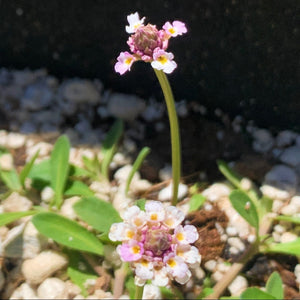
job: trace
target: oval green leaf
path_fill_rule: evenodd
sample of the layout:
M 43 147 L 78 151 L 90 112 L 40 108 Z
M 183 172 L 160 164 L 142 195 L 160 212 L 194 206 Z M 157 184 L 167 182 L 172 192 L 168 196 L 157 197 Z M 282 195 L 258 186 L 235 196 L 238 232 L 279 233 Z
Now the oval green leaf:
M 232 205 L 235 209 L 249 224 L 257 229 L 258 229 L 259 224 L 259 220 L 258 215 L 255 204 L 253 202 L 248 195 L 244 192 L 240 190 L 234 190 L 229 194 L 230 201 Z
M 252 299 L 250 300 L 257 299 L 277 299 L 272 295 L 263 291 L 258 288 L 254 287 L 252 287 L 247 289 L 241 294 L 240 298 L 244 300 L 245 299 Z
M 74 204 L 73 208 L 80 218 L 97 230 L 104 233 L 107 233 L 113 223 L 117 223 L 122 221 L 118 213 L 110 203 L 106 202 L 95 197 L 88 197 L 82 199 Z
M 195 211 L 199 209 L 204 203 L 206 199 L 202 194 L 195 194 L 190 198 L 189 205 L 189 212 Z
M 80 181 L 68 181 L 64 192 L 64 195 L 71 196 L 79 195 L 84 197 L 93 196 L 94 194 L 88 186 L 84 183 Z
M 79 225 L 75 222 L 71 220 L 57 214 L 48 212 L 40 213 L 36 215 L 32 218 L 32 222 L 35 226 L 39 232 L 46 236 L 63 245 L 74 249 L 88 252 L 93 253 L 99 255 L 103 255 L 103 245 L 93 234 L 83 227 Z
M 278 299 L 284 299 L 284 295 L 283 284 L 282 280 L 278 272 L 273 272 L 269 278 L 266 284 L 266 292 Z
M 55 193 L 55 204 L 58 209 L 62 203 L 62 197 L 69 171 L 69 158 L 70 144 L 67 136 L 63 135 L 58 138 L 55 144 L 50 158 L 50 167 L 51 181 L 51 185 Z

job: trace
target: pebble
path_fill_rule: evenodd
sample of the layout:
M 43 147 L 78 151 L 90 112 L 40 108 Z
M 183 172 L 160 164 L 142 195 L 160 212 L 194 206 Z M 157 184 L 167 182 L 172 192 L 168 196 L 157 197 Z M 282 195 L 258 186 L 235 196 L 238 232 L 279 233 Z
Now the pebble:
M 14 168 L 13 159 L 12 155 L 9 153 L 5 153 L 0 156 L 0 169 L 4 171 L 9 171 L 13 169 Z
M 222 279 L 224 275 L 223 273 L 217 270 L 218 271 L 214 272 L 211 276 L 211 278 L 214 282 L 218 282 L 218 281 L 222 280 Z
M 254 150 L 260 153 L 265 153 L 269 151 L 273 147 L 274 143 L 274 139 L 270 132 L 268 130 L 264 129 L 258 129 L 253 132 L 253 136 L 254 140 L 252 145 Z
M 114 179 L 120 184 L 125 182 L 126 184 L 129 175 L 132 169 L 132 165 L 127 164 L 127 165 L 124 166 L 120 168 L 116 171 L 114 175 Z M 133 178 L 132 177 L 132 182 L 140 179 L 140 175 L 138 171 L 136 173 L 135 171 Z
M 295 266 L 294 273 L 296 277 L 296 281 L 300 284 L 300 264 L 298 264 Z
M 56 251 L 52 250 L 48 250 L 42 252 L 38 255 L 32 259 L 25 260 L 22 264 L 22 272 L 25 278 L 27 283 L 32 284 L 39 284 L 56 272 L 62 269 L 67 265 L 68 261 L 65 255 Z
M 295 167 L 300 164 L 300 147 L 298 146 L 293 146 L 284 150 L 280 157 L 280 161 L 284 163 L 293 167 Z
M 230 188 L 226 185 L 222 183 L 215 183 L 209 187 L 202 192 L 202 195 L 208 200 L 212 202 L 214 202 L 218 200 L 219 198 L 229 196 L 230 192 L 231 192 Z
M 74 220 L 77 218 L 77 214 L 75 212 L 73 208 L 73 205 L 80 200 L 80 197 L 76 196 L 75 196 L 73 197 L 72 197 L 65 199 L 62 206 L 61 207 L 60 211 L 62 215 L 72 220 Z
M 217 266 L 217 261 L 213 260 L 208 260 L 210 261 L 205 262 L 204 266 L 206 270 L 211 271 L 209 272 L 213 272 L 216 268 Z
M 263 184 L 260 188 L 260 189 L 264 196 L 266 196 L 272 199 L 274 199 L 273 204 L 273 208 L 274 206 L 276 201 L 280 200 L 281 203 L 281 200 L 285 200 L 289 198 L 290 197 L 290 193 L 286 191 L 275 187 L 267 184 Z
M 47 186 L 41 191 L 41 200 L 46 203 L 50 203 L 53 198 L 55 194 L 54 190 L 51 187 Z
M 233 237 L 231 236 L 236 236 L 238 232 L 236 228 L 231 226 L 228 226 L 226 229 L 226 231 L 227 235 Z
M 276 145 L 279 147 L 285 147 L 291 145 L 295 140 L 297 136 L 298 135 L 294 132 L 289 130 L 285 130 L 280 132 L 279 133 L 276 138 Z
M 58 278 L 47 278 L 46 280 L 41 283 L 37 289 L 37 294 L 40 299 L 68 299 L 68 295 L 66 286 L 65 282 Z
M 241 187 L 243 190 L 248 191 L 252 188 L 252 184 L 251 180 L 250 180 L 247 178 L 242 178 L 240 182 Z
M 31 209 L 33 204 L 27 197 L 22 196 L 18 193 L 16 192 L 12 192 L 2 203 L 4 212 L 12 212 L 23 211 L 27 211 Z
M 107 108 L 110 114 L 115 117 L 118 118 L 129 121 L 132 121 L 136 119 L 138 115 L 139 115 L 145 110 L 146 106 L 146 104 L 144 100 L 134 95 L 129 95 L 118 93 L 112 93 L 109 98 Z
M 166 164 L 164 167 L 159 170 L 159 177 L 161 181 L 166 181 L 172 179 L 172 166 L 170 164 Z
M 39 298 L 36 294 L 36 292 L 28 283 L 24 282 L 10 295 L 10 299 L 17 299 L 15 300 L 22 299 L 39 299 Z
M 281 209 L 281 212 L 283 215 L 292 216 L 296 213 L 297 213 L 297 206 L 290 204 L 289 204 L 285 206 Z
M 158 200 L 161 201 L 167 201 L 171 200 L 173 193 L 173 184 L 171 183 L 166 187 L 161 190 L 158 195 Z M 179 200 L 184 198 L 187 195 L 188 191 L 188 186 L 184 184 L 180 183 L 179 182 L 178 191 L 178 198 Z
M 227 241 L 228 241 L 228 244 L 237 249 L 241 252 L 245 250 L 245 246 L 244 244 L 239 238 L 235 237 L 229 237 Z
M 78 79 L 73 79 L 65 81 L 61 86 L 60 89 L 60 93 L 63 98 L 64 99 L 71 102 L 78 104 L 83 103 L 95 104 L 99 103 L 101 97 L 99 92 L 93 83 L 88 80 Z
M 21 147 L 24 146 L 26 139 L 27 138 L 23 135 L 18 133 L 15 133 L 11 132 L 10 134 L 9 132 L 6 138 L 6 144 L 3 146 L 7 146 L 5 147 L 16 149 Z
M 265 184 L 267 184 L 278 188 L 279 189 L 284 190 L 290 193 L 291 195 L 294 194 L 297 188 L 298 182 L 298 178 L 296 172 L 291 168 L 285 165 L 281 164 L 280 165 L 276 165 L 272 167 L 272 168 L 265 176 Z
M 286 243 L 291 242 L 297 239 L 299 237 L 295 234 L 290 232 L 285 232 L 281 235 L 280 242 L 282 243 Z
M 231 294 L 231 296 L 238 296 L 248 287 L 248 283 L 245 277 L 238 275 L 231 283 L 228 287 L 228 289 Z

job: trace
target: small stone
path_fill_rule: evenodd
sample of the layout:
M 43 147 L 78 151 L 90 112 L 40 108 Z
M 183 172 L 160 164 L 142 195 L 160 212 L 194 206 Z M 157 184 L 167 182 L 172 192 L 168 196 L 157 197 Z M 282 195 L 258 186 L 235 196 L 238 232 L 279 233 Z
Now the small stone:
M 231 296 L 238 296 L 248 287 L 248 283 L 245 277 L 238 275 L 232 282 L 228 287 L 228 289 L 231 294 Z
M 170 180 L 172 177 L 172 166 L 168 164 L 163 167 L 163 168 L 159 170 L 159 176 L 160 180 L 165 181 Z
M 275 199 L 273 202 L 272 208 L 272 212 L 277 213 L 279 213 L 282 207 L 284 206 L 284 202 L 281 200 Z
M 208 188 L 203 191 L 202 194 L 205 197 L 210 201 L 213 202 L 217 201 L 218 199 L 222 197 L 229 196 L 230 192 L 231 192 L 230 188 L 226 185 L 222 183 L 215 183 Z
M 27 161 L 29 161 L 39 150 L 39 157 L 44 157 L 49 156 L 53 148 L 53 145 L 49 143 L 43 142 L 39 142 L 33 145 L 30 145 L 30 143 L 27 143 L 26 154 L 27 152 Z
M 109 99 L 107 107 L 110 114 L 117 118 L 119 118 L 125 120 L 132 121 L 136 119 L 138 115 L 139 115 L 145 110 L 146 106 L 145 101 L 142 99 L 134 95 L 129 95 L 118 93 L 112 93 L 109 98 Z
M 34 258 L 25 260 L 22 265 L 22 272 L 26 280 L 30 284 L 38 284 L 42 282 L 47 278 L 59 270 L 63 269 L 67 265 L 68 261 L 65 255 L 55 251 L 51 250 L 47 250 L 42 252 Z
M 274 242 L 279 243 L 280 243 L 281 238 L 281 234 L 280 234 L 277 232 L 272 232 L 272 236 L 274 240 Z
M 10 299 L 39 299 L 39 298 L 36 294 L 36 292 L 28 283 L 24 282 L 10 295 Z
M 238 233 L 236 228 L 234 227 L 228 226 L 226 229 L 226 234 L 227 232 L 228 236 L 236 236 L 237 234 Z
M 232 255 L 236 255 L 240 253 L 239 249 L 235 248 L 237 247 L 232 246 L 230 247 L 229 248 L 229 253 Z
M 251 180 L 250 180 L 247 178 L 242 178 L 241 183 L 240 181 L 241 187 L 242 189 L 246 191 L 250 190 L 252 186 L 252 184 Z
M 260 189 L 264 196 L 266 196 L 272 199 L 275 199 L 274 202 L 277 200 L 279 200 L 279 201 L 288 199 L 290 196 L 290 194 L 286 191 L 267 184 L 263 184 L 260 188 Z
M 229 270 L 231 266 L 232 265 L 226 264 L 222 262 L 223 263 L 218 263 L 217 266 L 217 270 L 223 273 L 227 273 Z
M 99 103 L 101 97 L 98 90 L 96 88 L 93 83 L 88 80 L 78 79 L 72 79 L 66 81 L 62 84 L 60 89 L 60 93 L 64 99 L 68 101 L 73 102 L 77 104 L 84 103 L 96 104 Z
M 274 231 L 280 234 L 284 233 L 286 230 L 282 225 L 278 224 L 274 226 Z
M 173 184 L 171 183 L 165 188 L 160 191 L 158 195 L 158 200 L 161 201 L 167 201 L 171 200 L 173 193 Z M 179 200 L 184 198 L 187 195 L 188 191 L 188 186 L 184 184 L 180 183 L 179 182 L 178 191 L 178 197 L 177 197 Z
M 9 171 L 13 169 L 14 166 L 13 159 L 12 155 L 9 153 L 5 153 L 0 156 L 0 169 L 5 171 Z
M 2 203 L 4 212 L 9 212 L 26 211 L 30 210 L 33 204 L 32 203 L 29 199 L 23 196 L 22 196 L 16 192 L 12 192 Z
M 74 220 L 77 218 L 77 214 L 75 212 L 73 208 L 73 205 L 80 200 L 80 197 L 76 196 L 73 197 L 65 199 L 62 206 L 61 207 L 61 214 L 66 217 L 72 220 Z
M 126 165 L 116 171 L 114 175 L 114 178 L 119 184 L 123 182 L 127 182 L 128 177 L 132 169 L 132 166 L 130 165 Z M 139 172 L 135 172 L 134 176 L 133 177 L 132 181 L 138 180 L 140 179 L 140 175 Z
M 53 198 L 55 194 L 54 190 L 51 187 L 47 186 L 41 191 L 41 197 L 42 201 L 46 203 L 50 203 Z
M 145 191 L 149 189 L 152 185 L 148 180 L 137 180 L 132 182 L 131 181 L 130 187 L 130 191 L 132 191 L 134 193 L 140 193 Z
M 247 239 L 247 241 L 251 244 L 253 244 L 256 240 L 256 236 L 254 234 L 250 234 Z
M 300 196 L 296 195 L 297 196 L 293 196 L 291 199 L 290 205 L 294 205 L 292 206 L 297 207 L 297 212 L 300 212 Z
M 292 146 L 284 150 L 280 157 L 281 162 L 282 162 L 293 167 L 295 167 L 300 164 L 300 147 L 296 146 Z
M 273 147 L 274 143 L 274 139 L 269 131 L 265 129 L 258 129 L 253 132 L 253 136 L 254 140 L 252 145 L 254 150 L 260 153 L 265 153 L 267 152 Z
M 289 204 L 285 206 L 281 209 L 281 212 L 283 215 L 292 216 L 297 212 L 297 206 L 290 204 Z
M 41 283 L 37 290 L 37 294 L 40 299 L 68 299 L 67 291 L 65 282 L 61 280 L 58 278 L 47 278 L 46 280 Z
M 294 194 L 297 188 L 298 182 L 298 178 L 296 172 L 291 168 L 285 165 L 280 164 L 282 165 L 277 165 L 273 166 L 271 170 L 265 175 L 265 184 L 267 184 L 277 188 L 280 189 L 284 190 L 290 193 L 290 194 Z
M 286 243 L 291 242 L 297 239 L 299 237 L 295 234 L 290 232 L 284 232 L 281 236 L 280 242 L 282 243 Z
M 245 246 L 244 244 L 239 238 L 235 237 L 232 237 L 228 238 L 228 244 L 236 248 L 241 252 L 245 250 Z
M 216 269 L 217 263 L 215 260 L 210 260 L 206 262 L 205 262 L 204 266 L 206 270 L 212 272 Z
M 295 132 L 289 130 L 285 130 L 280 132 L 279 133 L 276 138 L 276 145 L 279 147 L 285 147 L 291 145 L 294 141 L 296 139 L 297 135 Z
M 24 146 L 26 139 L 24 135 L 16 133 L 9 133 L 7 136 L 6 143 L 5 147 L 16 149 L 21 147 Z
M 214 282 L 218 282 L 218 281 L 222 280 L 222 279 L 224 275 L 223 273 L 217 270 L 218 271 L 214 272 L 211 276 L 212 280 L 214 280 Z

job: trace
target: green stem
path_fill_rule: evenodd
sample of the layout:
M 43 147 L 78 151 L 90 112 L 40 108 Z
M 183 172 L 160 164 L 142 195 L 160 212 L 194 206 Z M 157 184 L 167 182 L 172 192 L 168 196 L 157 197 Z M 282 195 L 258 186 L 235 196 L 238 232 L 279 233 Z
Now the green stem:
M 138 286 L 136 285 L 135 295 L 134 299 L 142 299 L 143 294 L 144 286 Z
M 172 166 L 173 188 L 172 205 L 176 205 L 178 198 L 178 187 L 180 179 L 181 169 L 181 155 L 180 138 L 178 121 L 173 94 L 167 77 L 163 71 L 153 68 L 160 84 L 164 95 L 167 108 L 168 112 L 170 126 L 171 136 L 172 160 Z

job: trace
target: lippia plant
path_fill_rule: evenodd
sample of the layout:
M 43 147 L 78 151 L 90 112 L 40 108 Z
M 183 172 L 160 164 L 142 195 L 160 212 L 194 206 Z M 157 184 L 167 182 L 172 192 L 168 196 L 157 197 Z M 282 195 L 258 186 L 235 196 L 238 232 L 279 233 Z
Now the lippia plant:
M 176 206 L 181 167 L 181 158 L 180 139 L 178 121 L 173 94 L 169 82 L 165 73 L 172 73 L 177 66 L 176 62 L 173 60 L 174 56 L 171 52 L 167 52 L 168 45 L 171 38 L 187 33 L 187 29 L 184 23 L 180 21 L 166 22 L 161 29 L 157 29 L 156 25 L 149 24 L 144 25 L 145 16 L 141 20 L 137 12 L 127 17 L 129 25 L 125 27 L 127 33 L 130 34 L 127 43 L 130 49 L 131 53 L 127 51 L 121 52 L 117 59 L 115 66 L 115 71 L 122 75 L 131 69 L 132 64 L 137 61 L 143 61 L 151 64 L 161 86 L 165 99 L 169 117 L 171 136 L 172 158 L 173 195 L 172 204 Z

